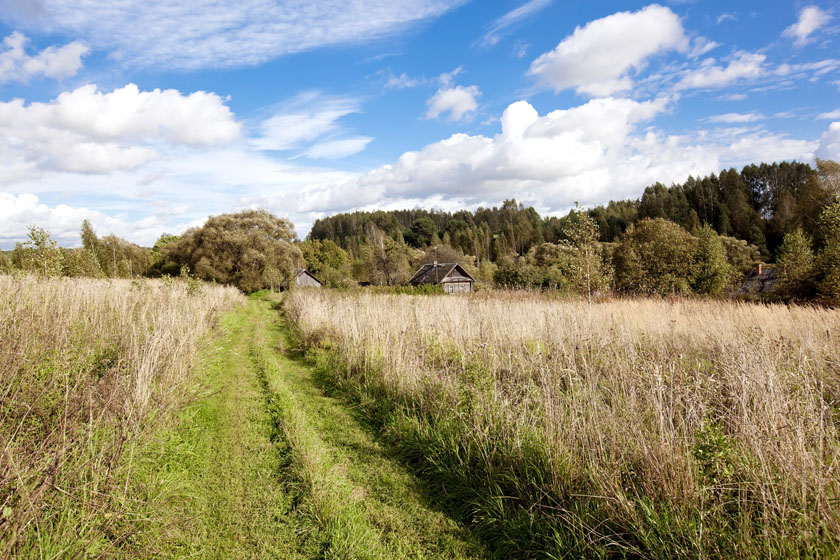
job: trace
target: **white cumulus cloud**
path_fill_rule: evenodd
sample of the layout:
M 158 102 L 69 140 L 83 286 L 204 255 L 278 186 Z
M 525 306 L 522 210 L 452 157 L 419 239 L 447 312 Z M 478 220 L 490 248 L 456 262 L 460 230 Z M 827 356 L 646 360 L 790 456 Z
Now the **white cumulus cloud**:
M 26 82 L 33 78 L 46 77 L 56 79 L 61 79 L 75 75 L 82 66 L 82 57 L 88 54 L 90 50 L 88 46 L 80 42 L 75 41 L 59 47 L 53 46 L 48 47 L 33 55 L 27 54 L 26 47 L 29 41 L 24 35 L 17 31 L 4 38 L 0 48 L 0 83 L 14 81 Z
M 60 95 L 51 102 L 26 104 L 20 98 L 0 104 L 0 182 L 19 180 L 37 172 L 47 170 L 97 174 L 136 168 L 158 157 L 157 143 L 193 146 L 210 146 L 231 141 L 239 136 L 240 126 L 229 109 L 217 95 L 199 91 L 186 96 L 175 90 L 140 91 L 136 85 L 130 84 L 106 93 L 99 91 L 95 85 L 87 85 Z
M 478 107 L 477 99 L 481 94 L 479 88 L 474 85 L 470 86 L 446 86 L 442 87 L 427 101 L 428 109 L 426 113 L 427 118 L 438 118 L 445 113 L 449 113 L 449 121 L 460 121 L 471 115 Z
M 473 208 L 513 197 L 548 213 L 564 212 L 576 202 L 592 204 L 639 196 L 644 187 L 658 181 L 669 183 L 717 171 L 724 167 L 758 160 L 811 159 L 818 143 L 794 139 L 759 128 L 745 130 L 728 128 L 671 136 L 650 126 L 650 122 L 670 107 L 665 97 L 645 102 L 610 97 L 594 99 L 582 105 L 541 115 L 525 100 L 510 105 L 501 116 L 502 131 L 493 137 L 456 134 L 421 149 L 404 153 L 397 161 L 338 183 L 310 184 L 301 192 L 262 196 L 253 200 L 274 208 L 292 208 L 307 221 L 326 214 L 357 209 L 410 207 Z
M 828 120 L 840 120 L 840 108 L 832 111 L 819 114 L 818 117 L 819 119 Z
M 670 50 L 688 51 L 689 40 L 685 33 L 679 17 L 669 8 L 653 4 L 636 12 L 621 12 L 591 22 L 583 27 L 579 27 L 569 36 L 559 43 L 555 49 L 540 56 L 530 66 L 529 73 L 556 91 L 573 88 L 579 93 L 599 96 L 603 96 L 630 89 L 634 83 L 629 75 L 630 70 L 643 68 L 648 58 L 658 53 Z
M 825 26 L 832 18 L 830 14 L 816 6 L 811 5 L 805 7 L 801 10 L 797 21 L 789 27 L 784 30 L 783 36 L 794 40 L 794 45 L 798 47 L 803 46 L 812 40 L 811 35 L 816 31 Z
M 82 221 L 86 219 L 90 221 L 96 231 L 101 235 L 113 234 L 123 237 L 129 237 L 132 241 L 145 245 L 152 245 L 164 230 L 164 224 L 157 216 L 150 216 L 134 221 L 121 217 L 109 215 L 100 211 L 84 207 L 75 207 L 64 204 L 49 205 L 42 203 L 36 195 L 27 193 L 17 195 L 6 192 L 0 192 L 0 246 L 10 247 L 26 238 L 27 229 L 31 224 L 46 228 L 62 246 L 74 246 L 79 244 L 79 232 Z
M 320 47 L 366 41 L 397 33 L 418 22 L 436 17 L 461 4 L 465 0 L 351 0 L 240 0 L 234 3 L 214 0 L 55 0 L 14 0 L 10 8 L 0 12 L 0 19 L 24 29 L 72 34 L 98 48 L 109 50 L 126 64 L 157 65 L 180 68 L 228 67 L 257 64 L 281 55 L 305 51 Z
M 822 134 L 816 154 L 820 158 L 840 161 L 840 122 L 832 122 L 829 126 L 828 130 Z

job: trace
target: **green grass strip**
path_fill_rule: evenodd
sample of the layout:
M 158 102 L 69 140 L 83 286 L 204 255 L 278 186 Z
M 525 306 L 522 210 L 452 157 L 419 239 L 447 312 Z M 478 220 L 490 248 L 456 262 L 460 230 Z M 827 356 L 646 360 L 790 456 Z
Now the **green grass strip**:
M 277 434 L 289 445 L 290 469 L 302 491 L 301 509 L 309 511 L 324 530 L 326 556 L 337 557 L 437 558 L 460 559 L 487 557 L 484 548 L 468 531 L 438 510 L 419 480 L 390 455 L 390 451 L 378 443 L 376 436 L 354 411 L 339 400 L 326 395 L 314 380 L 312 368 L 300 365 L 283 354 L 284 332 L 276 312 L 271 310 L 272 326 L 254 339 L 252 350 L 255 361 L 263 375 L 264 390 L 273 416 L 277 419 Z

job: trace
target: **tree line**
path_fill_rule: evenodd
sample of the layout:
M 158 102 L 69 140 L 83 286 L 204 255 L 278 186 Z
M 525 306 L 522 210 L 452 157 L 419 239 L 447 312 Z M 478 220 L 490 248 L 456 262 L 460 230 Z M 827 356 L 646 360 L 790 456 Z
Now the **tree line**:
M 288 284 L 296 267 L 304 265 L 292 223 L 263 210 L 247 210 L 241 212 L 210 217 L 203 226 L 190 229 L 180 236 L 163 234 L 151 248 L 142 247 L 113 235 L 98 237 L 89 221 L 83 220 L 80 231 L 82 246 L 77 248 L 61 248 L 46 229 L 38 226 L 30 226 L 26 241 L 17 243 L 13 251 L 0 254 L 0 272 L 23 271 L 47 277 L 58 276 L 80 276 L 96 278 L 121 278 L 181 276 L 234 285 L 247 292 L 267 288 L 276 289 Z
M 599 242 L 618 242 L 630 225 L 646 218 L 663 218 L 678 224 L 690 232 L 706 224 L 720 235 L 746 241 L 757 247 L 765 260 L 772 260 L 776 255 L 785 235 L 799 228 L 814 238 L 821 211 L 840 194 L 840 163 L 817 159 L 815 168 L 805 163 L 786 162 L 745 166 L 740 172 L 730 169 L 701 178 L 690 177 L 685 182 L 667 187 L 660 183 L 648 186 L 638 200 L 610 201 L 585 212 L 597 223 Z M 372 224 L 394 240 L 415 247 L 436 244 L 444 244 L 478 259 L 495 261 L 509 253 L 526 254 L 531 248 L 544 242 L 555 243 L 565 239 L 564 226 L 569 217 L 540 217 L 535 208 L 525 207 L 514 200 L 506 200 L 501 206 L 454 213 L 423 209 L 344 213 L 316 220 L 308 237 L 317 240 L 330 240 L 353 255 L 366 243 L 368 224 Z
M 113 235 L 99 237 L 86 220 L 81 227 L 82 248 L 59 248 L 44 229 L 32 227 L 29 238 L 8 255 L 0 254 L 0 270 L 16 268 L 46 275 L 117 277 L 184 275 L 237 286 L 246 291 L 288 286 L 296 268 L 305 267 L 329 286 L 343 287 L 366 283 L 377 285 L 404 285 L 420 264 L 459 261 L 482 285 L 513 288 L 546 289 L 586 295 L 614 292 L 638 294 L 722 294 L 735 292 L 758 262 L 775 263 L 779 286 L 774 298 L 836 301 L 840 288 L 840 213 L 837 203 L 840 192 L 840 164 L 818 159 L 815 167 L 796 162 L 752 165 L 666 187 L 659 183 L 647 187 L 639 199 L 613 202 L 587 210 L 576 208 L 564 216 L 541 217 L 535 209 L 507 199 L 500 207 L 450 213 L 424 209 L 344 213 L 317 220 L 306 240 L 297 239 L 293 224 L 264 210 L 250 210 L 211 217 L 203 226 L 191 229 L 180 236 L 164 235 L 150 248 L 140 247 Z

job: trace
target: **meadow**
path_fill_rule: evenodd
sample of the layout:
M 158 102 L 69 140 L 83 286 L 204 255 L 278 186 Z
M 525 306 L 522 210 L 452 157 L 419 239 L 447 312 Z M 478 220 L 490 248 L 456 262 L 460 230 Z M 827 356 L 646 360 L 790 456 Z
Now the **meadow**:
M 543 293 L 494 291 L 465 296 L 415 295 L 363 290 L 292 290 L 282 297 L 259 293 L 246 300 L 238 290 L 187 279 L 127 280 L 40 278 L 17 273 L 0 279 L 0 558 L 127 557 L 452 558 L 828 558 L 840 555 L 840 311 L 824 307 L 775 305 L 688 298 L 603 299 L 592 303 Z
M 355 404 L 399 458 L 430 485 L 436 500 L 475 529 L 498 553 L 517 557 L 750 558 L 829 558 L 840 552 L 840 310 L 805 306 L 770 305 L 696 299 L 620 299 L 591 303 L 518 292 L 495 292 L 467 297 L 389 295 L 358 292 L 297 291 L 285 298 L 286 313 L 295 330 L 297 347 L 314 364 L 322 382 Z
M 0 557 L 111 557 L 136 530 L 137 522 L 129 512 L 139 511 L 139 497 L 133 478 L 135 452 L 152 432 L 194 394 L 190 389 L 193 356 L 222 313 L 245 299 L 236 288 L 206 285 L 195 281 L 115 280 L 41 278 L 24 274 L 0 275 L 0 514 Z

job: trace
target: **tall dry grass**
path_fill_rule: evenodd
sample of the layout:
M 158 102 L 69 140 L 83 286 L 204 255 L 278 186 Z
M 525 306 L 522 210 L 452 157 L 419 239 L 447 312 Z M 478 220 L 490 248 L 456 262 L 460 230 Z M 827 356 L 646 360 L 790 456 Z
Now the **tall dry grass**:
M 410 462 L 442 489 L 439 493 L 495 541 L 500 550 L 524 555 L 670 557 L 827 557 L 840 552 L 840 310 L 693 300 L 622 300 L 592 304 L 511 293 L 471 297 L 415 297 L 299 291 L 287 298 L 287 310 L 324 373 L 353 395 Z
M 180 281 L 60 279 L 0 275 L 0 514 L 0 557 L 64 557 L 110 555 L 109 549 L 130 535 L 132 522 L 121 515 L 128 506 L 133 453 L 142 436 L 188 395 L 187 386 L 191 361 L 201 338 L 213 325 L 219 313 L 242 300 L 236 289 Z

